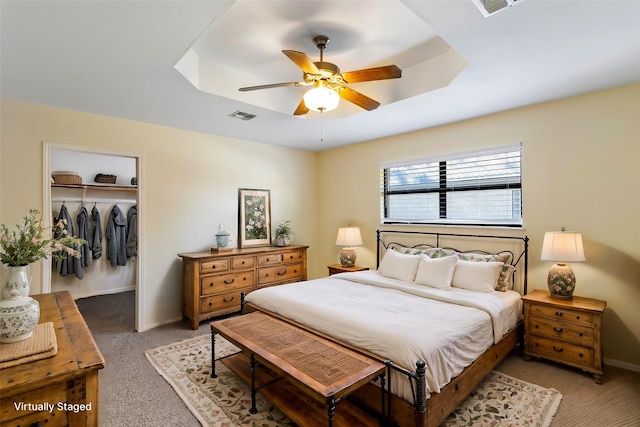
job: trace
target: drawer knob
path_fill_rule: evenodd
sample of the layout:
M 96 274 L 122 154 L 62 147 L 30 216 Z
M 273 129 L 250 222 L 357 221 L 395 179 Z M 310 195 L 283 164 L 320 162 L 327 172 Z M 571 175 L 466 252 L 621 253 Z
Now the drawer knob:
M 560 333 L 563 331 L 563 328 L 558 328 L 554 326 L 553 329 L 555 332 Z
M 563 348 L 562 347 L 558 349 L 559 348 L 556 348 L 555 344 L 553 347 L 554 351 L 559 352 L 559 353 L 563 352 Z
M 559 317 L 562 317 L 563 315 L 563 313 L 561 312 L 556 312 L 555 315 Z

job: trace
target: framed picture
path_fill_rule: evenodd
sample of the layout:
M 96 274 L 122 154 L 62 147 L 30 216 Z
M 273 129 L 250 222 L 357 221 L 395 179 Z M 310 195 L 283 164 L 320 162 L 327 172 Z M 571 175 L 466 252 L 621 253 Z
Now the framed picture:
M 270 238 L 271 234 L 270 201 L 270 190 L 250 189 L 239 189 L 239 230 L 238 234 L 239 238 L 239 244 L 241 248 L 260 246 L 269 246 L 271 242 Z

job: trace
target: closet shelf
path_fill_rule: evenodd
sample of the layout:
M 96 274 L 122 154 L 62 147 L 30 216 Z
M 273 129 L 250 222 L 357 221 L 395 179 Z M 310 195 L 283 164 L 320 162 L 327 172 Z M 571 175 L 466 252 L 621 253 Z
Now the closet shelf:
M 74 188 L 87 190 L 88 189 L 102 190 L 125 191 L 137 191 L 137 186 L 120 186 L 109 184 L 58 184 L 52 183 L 51 186 L 53 188 Z

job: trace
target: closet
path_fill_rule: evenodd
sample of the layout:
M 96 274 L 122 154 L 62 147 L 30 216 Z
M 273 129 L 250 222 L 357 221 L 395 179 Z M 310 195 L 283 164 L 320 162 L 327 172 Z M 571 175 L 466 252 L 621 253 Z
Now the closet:
M 64 205 L 72 223 L 75 237 L 79 235 L 79 215 L 82 209 L 86 209 L 87 230 L 90 232 L 86 239 L 97 249 L 101 248 L 101 256 L 97 257 L 98 249 L 90 253 L 82 269 L 77 262 L 72 269 L 62 268 L 60 263 L 53 261 L 51 271 L 51 291 L 69 291 L 74 299 L 137 290 L 137 246 L 133 240 L 135 252 L 131 251 L 113 265 L 110 255 L 108 234 L 112 211 L 119 210 L 126 223 L 132 213 L 137 210 L 138 197 L 137 174 L 137 158 L 131 157 L 91 152 L 52 148 L 50 152 L 50 171 L 52 175 L 58 172 L 71 172 L 80 176 L 80 183 L 56 182 L 52 178 L 50 185 L 50 199 L 51 219 L 55 221 Z M 114 183 L 94 182 L 97 174 L 115 175 L 116 179 Z M 92 243 L 93 230 L 97 224 L 100 229 L 101 239 L 96 238 Z M 124 230 L 119 222 L 114 229 L 116 233 Z M 99 219 L 99 223 L 93 219 Z

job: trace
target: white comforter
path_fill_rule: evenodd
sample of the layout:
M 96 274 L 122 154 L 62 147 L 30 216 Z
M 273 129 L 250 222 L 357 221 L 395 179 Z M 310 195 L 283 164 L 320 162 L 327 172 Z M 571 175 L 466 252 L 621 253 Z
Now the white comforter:
M 390 360 L 395 364 L 413 372 L 417 360 L 424 360 L 427 366 L 426 379 L 428 393 L 437 392 L 494 343 L 498 342 L 518 321 L 521 311 L 520 295 L 514 291 L 490 293 L 469 291 L 457 288 L 442 290 L 383 277 L 376 270 L 350 273 L 342 273 L 325 278 L 261 289 L 247 294 L 246 301 L 258 307 L 285 317 L 332 337 Z M 409 383 L 391 379 L 392 391 L 408 400 L 412 400 Z

